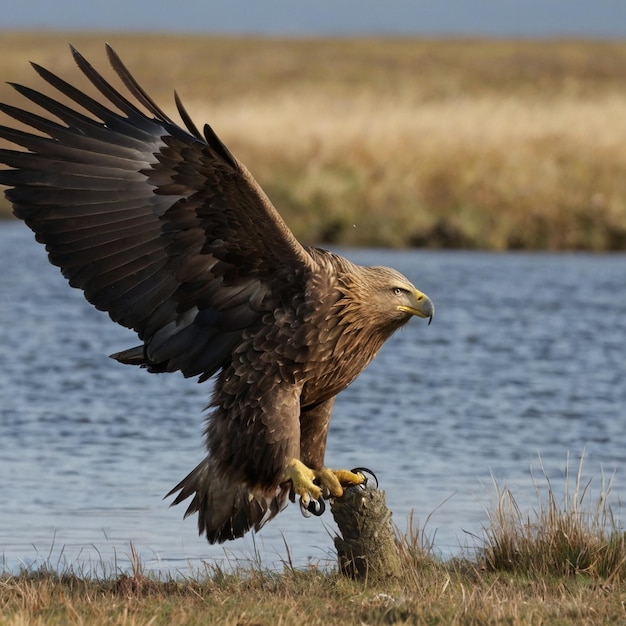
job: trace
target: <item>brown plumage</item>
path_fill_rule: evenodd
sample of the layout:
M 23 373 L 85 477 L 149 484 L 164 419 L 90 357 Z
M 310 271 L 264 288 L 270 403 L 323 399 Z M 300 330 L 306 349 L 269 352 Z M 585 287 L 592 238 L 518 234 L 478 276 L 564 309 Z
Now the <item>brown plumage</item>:
M 11 167 L 0 172 L 16 216 L 26 222 L 73 287 L 80 288 L 89 302 L 108 313 L 112 320 L 136 331 L 142 344 L 112 356 L 121 362 L 145 367 L 152 372 L 180 371 L 203 380 L 216 376 L 206 431 L 208 457 L 167 495 L 179 492 L 174 503 L 193 497 L 186 514 L 198 512 L 199 530 L 212 542 L 220 542 L 259 528 L 286 506 L 288 497 L 299 496 L 304 508 L 323 497 L 342 495 L 342 485 L 362 482 L 361 474 L 323 468 L 327 431 L 335 396 L 365 368 L 388 337 L 413 315 L 432 318 L 434 306 L 404 276 L 389 268 L 357 266 L 331 252 L 300 245 L 246 168 L 234 157 L 207 124 L 201 135 L 176 96 L 177 105 L 186 130 L 167 117 L 140 87 L 111 48 L 106 47 L 110 62 L 129 92 L 129 98 L 111 86 L 73 47 L 74 61 L 103 97 L 96 100 L 34 63 L 37 74 L 75 105 L 70 106 L 29 88 L 14 84 L 15 89 L 53 117 L 46 117 L 7 105 L 0 105 L 2 112 L 37 132 L 33 133 L 5 126 L 0 127 L 0 136 L 22 147 L 20 151 L 0 149 L 0 161 Z

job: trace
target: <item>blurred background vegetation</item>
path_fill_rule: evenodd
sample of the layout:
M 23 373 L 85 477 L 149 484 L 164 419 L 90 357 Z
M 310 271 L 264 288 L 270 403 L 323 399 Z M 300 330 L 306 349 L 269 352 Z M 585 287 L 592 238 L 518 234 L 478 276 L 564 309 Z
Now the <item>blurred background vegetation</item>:
M 174 117 L 173 92 L 175 88 L 199 127 L 207 121 L 255 175 L 298 238 L 308 243 L 405 247 L 556 250 L 626 250 L 626 42 L 570 40 L 488 40 L 385 38 L 286 38 L 39 33 L 4 33 L 0 39 L 0 101 L 22 105 L 24 101 L 4 82 L 12 81 L 40 88 L 42 84 L 26 61 L 32 60 L 84 87 L 66 44 L 71 41 L 98 68 L 110 77 L 103 42 L 112 43 L 144 88 Z M 11 209 L 3 198 L 0 211 L 8 216 Z

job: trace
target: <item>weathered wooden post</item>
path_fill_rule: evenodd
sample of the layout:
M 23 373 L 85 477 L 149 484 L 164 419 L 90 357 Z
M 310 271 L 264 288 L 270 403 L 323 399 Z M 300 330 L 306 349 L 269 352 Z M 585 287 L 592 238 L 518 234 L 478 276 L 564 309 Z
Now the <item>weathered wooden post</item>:
M 386 504 L 385 493 L 372 484 L 364 486 L 355 486 L 347 488 L 341 498 L 331 499 L 331 511 L 341 534 L 334 538 L 341 573 L 348 577 L 360 580 L 377 581 L 399 577 L 401 573 L 401 566 L 389 509 Z

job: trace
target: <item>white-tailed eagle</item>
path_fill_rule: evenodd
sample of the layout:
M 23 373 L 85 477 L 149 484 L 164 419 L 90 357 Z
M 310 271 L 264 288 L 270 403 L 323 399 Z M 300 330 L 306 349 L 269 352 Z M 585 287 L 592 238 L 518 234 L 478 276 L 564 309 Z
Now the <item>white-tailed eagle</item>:
M 324 497 L 341 497 L 345 486 L 364 482 L 363 473 L 324 467 L 327 432 L 335 396 L 355 379 L 394 331 L 414 316 L 433 318 L 433 303 L 401 274 L 389 268 L 358 266 L 331 252 L 300 244 L 244 165 L 237 160 L 207 124 L 200 133 L 176 95 L 176 104 L 186 129 L 170 119 L 143 90 L 109 46 L 108 57 L 129 95 L 113 87 L 75 49 L 71 50 L 78 67 L 102 95 L 96 100 L 42 67 L 32 64 L 39 76 L 64 96 L 58 100 L 25 86 L 13 85 L 20 94 L 43 109 L 44 116 L 3 103 L 0 109 L 20 126 L 0 126 L 0 136 L 21 148 L 0 150 L 0 161 L 8 166 L 0 175 L 16 216 L 27 223 L 72 287 L 81 289 L 89 302 L 138 334 L 141 344 L 112 356 L 120 362 L 147 368 L 151 372 L 181 371 L 186 377 L 215 378 L 206 429 L 207 457 L 167 495 L 178 493 L 175 504 L 192 497 L 186 516 L 197 511 L 199 530 L 211 542 L 222 542 L 258 529 L 298 496 L 302 507 L 318 511 Z

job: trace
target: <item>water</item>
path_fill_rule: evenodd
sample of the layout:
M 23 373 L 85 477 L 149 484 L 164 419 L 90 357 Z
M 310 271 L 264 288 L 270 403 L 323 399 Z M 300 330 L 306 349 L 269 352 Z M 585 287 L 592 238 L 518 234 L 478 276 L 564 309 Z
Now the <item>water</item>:
M 438 311 L 431 327 L 416 319 L 391 339 L 374 362 L 337 400 L 329 437 L 327 464 L 340 467 L 368 466 L 376 472 L 398 526 L 405 529 L 410 510 L 443 557 L 459 553 L 486 524 L 493 497 L 492 476 L 510 487 L 522 506 L 535 502 L 530 467 L 541 482 L 540 459 L 555 489 L 561 489 L 568 453 L 573 474 L 585 450 L 584 480 L 591 479 L 591 491 L 600 494 L 602 473 L 614 476 L 610 499 L 618 515 L 626 468 L 626 256 L 350 250 L 343 252 L 358 263 L 394 265 L 434 299 Z M 45 563 L 58 567 L 69 564 L 97 572 L 128 568 L 131 542 L 149 570 L 186 574 L 207 562 L 229 564 L 256 558 L 271 568 L 290 558 L 297 564 L 333 562 L 331 515 L 305 520 L 292 505 L 255 536 L 220 546 L 210 546 L 196 534 L 195 519 L 182 520 L 183 507 L 170 507 L 161 497 L 203 457 L 202 411 L 211 389 L 175 374 L 158 376 L 111 361 L 106 355 L 134 345 L 135 337 L 89 306 L 78 291 L 69 288 L 22 223 L 0 224 L 0 469 L 0 565 L 9 570 Z

